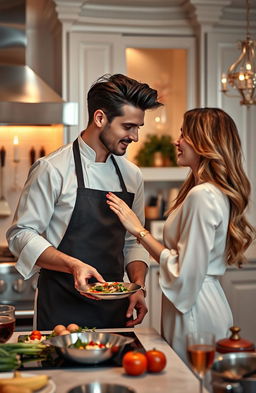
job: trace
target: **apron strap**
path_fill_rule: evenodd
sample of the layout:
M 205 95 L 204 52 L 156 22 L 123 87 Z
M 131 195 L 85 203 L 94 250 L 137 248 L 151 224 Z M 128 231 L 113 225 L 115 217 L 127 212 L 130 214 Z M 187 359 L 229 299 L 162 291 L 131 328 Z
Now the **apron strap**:
M 81 159 L 79 147 L 78 138 L 73 142 L 73 150 L 75 165 L 76 172 L 78 185 L 79 188 L 83 188 L 85 187 L 84 183 L 84 179 L 83 175 Z
M 112 154 L 111 157 L 111 158 L 114 165 L 119 178 L 122 190 L 122 191 L 127 193 L 127 189 L 122 176 L 121 172 L 117 163 L 114 157 L 113 156 Z

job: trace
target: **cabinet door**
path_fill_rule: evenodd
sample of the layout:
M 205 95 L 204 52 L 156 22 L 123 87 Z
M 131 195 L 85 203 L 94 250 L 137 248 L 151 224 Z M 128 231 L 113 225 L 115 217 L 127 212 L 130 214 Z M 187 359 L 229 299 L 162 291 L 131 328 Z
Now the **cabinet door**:
M 255 310 L 256 288 L 256 264 L 250 264 L 238 270 L 233 269 L 229 269 L 221 279 L 221 283 L 231 307 L 234 319 L 234 324 L 241 328 L 241 336 L 246 339 L 256 342 L 256 325 Z
M 161 312 L 162 294 L 161 289 L 159 283 L 159 266 L 157 265 L 151 265 L 150 271 L 149 284 L 149 315 L 150 327 L 155 328 L 159 334 L 161 330 Z
M 72 127 L 69 138 L 71 142 L 77 137 L 79 130 L 83 130 L 87 124 L 87 104 L 86 100 L 88 91 L 93 83 L 102 75 L 109 73 L 124 73 L 125 67 L 125 51 L 124 46 L 121 41 L 121 34 L 90 34 L 83 32 L 71 32 L 69 39 L 69 76 L 68 80 L 69 92 L 69 100 L 79 103 L 79 122 L 78 127 Z

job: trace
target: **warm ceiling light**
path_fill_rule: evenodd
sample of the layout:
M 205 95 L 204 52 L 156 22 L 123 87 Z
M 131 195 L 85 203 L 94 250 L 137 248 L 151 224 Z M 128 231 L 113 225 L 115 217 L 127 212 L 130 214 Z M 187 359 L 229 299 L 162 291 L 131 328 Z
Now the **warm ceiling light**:
M 239 102 L 243 105 L 251 105 L 256 104 L 256 60 L 255 56 L 256 42 L 255 40 L 251 39 L 249 31 L 249 13 L 250 9 L 249 4 L 249 0 L 246 0 L 246 19 L 247 33 L 245 41 L 240 41 L 241 53 L 239 57 L 229 68 L 226 74 L 222 74 L 221 81 L 221 91 L 225 94 L 230 97 L 238 97 L 235 95 L 229 94 L 228 86 L 237 90 L 240 94 L 243 99 Z

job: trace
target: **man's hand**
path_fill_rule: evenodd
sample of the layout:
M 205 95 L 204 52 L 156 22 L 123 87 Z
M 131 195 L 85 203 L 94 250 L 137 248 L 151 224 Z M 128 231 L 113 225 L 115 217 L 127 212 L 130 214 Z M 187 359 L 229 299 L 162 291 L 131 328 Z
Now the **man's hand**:
M 72 274 L 74 278 L 74 285 L 77 290 L 81 293 L 85 288 L 90 278 L 94 277 L 97 281 L 102 282 L 106 282 L 103 278 L 95 268 L 87 264 L 76 258 L 70 256 L 50 246 L 41 254 L 36 263 L 37 266 L 48 269 Z M 91 298 L 96 299 L 95 297 L 88 295 L 84 295 Z
M 93 277 L 99 282 L 105 282 L 105 281 L 95 268 L 90 265 L 89 265 L 78 260 L 76 264 L 75 262 L 74 265 L 72 269 L 72 273 L 74 278 L 74 285 L 77 290 L 82 292 L 82 291 L 86 290 L 86 286 L 88 282 L 88 278 L 89 279 Z
M 96 269 L 89 265 L 80 261 L 77 262 L 79 263 L 74 264 L 74 267 L 72 272 L 74 279 L 74 285 L 76 290 L 80 292 L 80 294 L 89 298 L 96 300 L 101 300 L 91 295 L 85 294 L 84 292 L 86 289 L 86 285 L 88 284 L 88 280 L 92 277 L 97 278 L 95 279 L 99 282 L 105 282 L 105 281 L 101 275 L 100 275 Z
M 144 294 L 142 290 L 139 290 L 134 294 L 129 297 L 130 302 L 129 305 L 126 315 L 129 319 L 132 315 L 135 308 L 137 314 L 137 318 L 133 320 L 128 321 L 126 324 L 127 327 L 132 327 L 142 322 L 145 316 L 148 311 L 148 309 L 146 305 Z

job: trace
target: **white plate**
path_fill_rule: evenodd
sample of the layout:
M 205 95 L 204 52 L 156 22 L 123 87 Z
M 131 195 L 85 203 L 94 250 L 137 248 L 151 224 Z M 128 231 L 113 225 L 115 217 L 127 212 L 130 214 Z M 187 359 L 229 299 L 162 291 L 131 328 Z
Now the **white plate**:
M 54 382 L 50 379 L 47 385 L 41 389 L 40 389 L 35 392 L 40 393 L 54 393 L 56 390 L 56 386 Z M 7 372 L 9 373 L 0 373 L 0 378 L 12 378 L 13 374 L 12 372 Z M 21 376 L 24 377 L 26 377 L 38 375 L 38 374 L 25 373 L 21 372 Z

